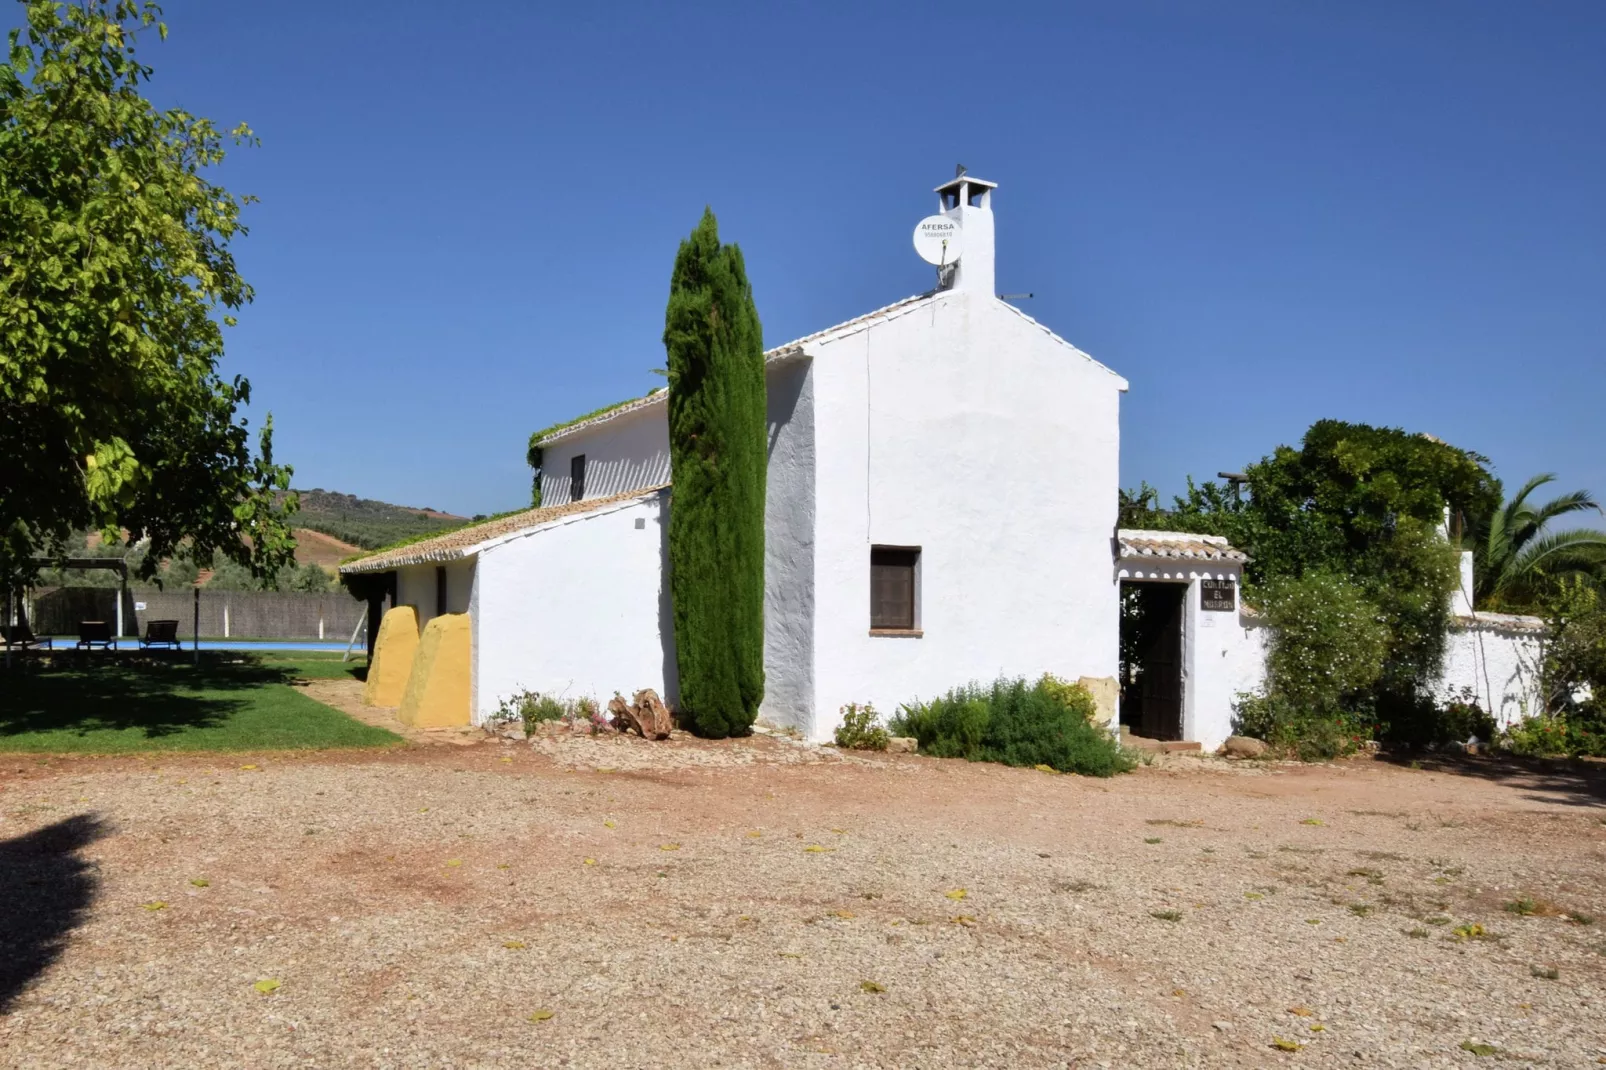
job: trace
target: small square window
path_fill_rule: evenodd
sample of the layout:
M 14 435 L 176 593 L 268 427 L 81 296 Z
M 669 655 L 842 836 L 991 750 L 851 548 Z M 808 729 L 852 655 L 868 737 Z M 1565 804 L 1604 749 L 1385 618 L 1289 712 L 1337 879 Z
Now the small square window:
M 570 473 L 571 477 L 570 492 L 570 502 L 580 502 L 584 497 L 585 487 L 586 459 L 584 453 L 571 458 Z
M 916 627 L 917 574 L 921 549 L 908 547 L 872 547 L 870 576 L 871 630 L 913 631 Z

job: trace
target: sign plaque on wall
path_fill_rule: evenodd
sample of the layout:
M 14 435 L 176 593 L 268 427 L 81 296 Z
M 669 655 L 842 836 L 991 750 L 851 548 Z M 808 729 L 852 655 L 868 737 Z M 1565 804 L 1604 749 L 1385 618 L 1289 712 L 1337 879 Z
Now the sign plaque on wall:
M 1202 579 L 1200 583 L 1201 609 L 1205 611 L 1230 612 L 1236 610 L 1236 595 L 1234 580 Z

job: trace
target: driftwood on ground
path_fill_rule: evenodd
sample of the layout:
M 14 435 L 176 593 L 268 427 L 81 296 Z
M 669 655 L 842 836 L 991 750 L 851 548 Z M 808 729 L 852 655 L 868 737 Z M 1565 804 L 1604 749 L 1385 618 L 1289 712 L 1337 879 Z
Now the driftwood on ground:
M 671 714 L 656 692 L 649 688 L 636 692 L 633 702 L 627 704 L 622 696 L 615 695 L 608 705 L 616 729 L 623 731 L 633 729 L 646 739 L 661 740 L 669 738 L 672 726 Z

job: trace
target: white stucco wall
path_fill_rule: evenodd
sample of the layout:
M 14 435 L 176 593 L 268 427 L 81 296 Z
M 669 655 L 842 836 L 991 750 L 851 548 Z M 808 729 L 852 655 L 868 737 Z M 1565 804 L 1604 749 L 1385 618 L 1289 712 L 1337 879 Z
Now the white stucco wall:
M 766 508 L 765 695 L 759 714 L 775 723 L 794 725 L 808 733 L 814 717 L 814 579 L 816 455 L 812 361 L 805 358 L 770 366 L 767 377 L 768 447 Z
M 1458 699 L 1469 689 L 1480 706 L 1493 715 L 1502 729 L 1544 708 L 1538 681 L 1538 667 L 1542 656 L 1543 638 L 1528 628 L 1518 629 L 1498 620 L 1470 621 L 1462 619 L 1450 630 L 1441 678 L 1432 691 L 1439 700 Z M 1265 657 L 1270 643 L 1270 631 L 1258 617 L 1244 616 L 1240 621 L 1241 640 L 1227 644 L 1224 657 L 1228 704 L 1240 692 L 1258 692 L 1265 685 Z M 1213 746 L 1203 734 L 1198 738 L 1208 747 Z
M 586 455 L 585 499 L 607 497 L 631 490 L 661 485 L 671 481 L 665 404 L 656 404 L 617 416 L 543 449 L 541 483 L 543 504 L 556 505 L 570 502 L 571 460 L 578 454 Z
M 441 566 L 431 563 L 407 566 L 397 569 L 397 603 L 415 606 L 420 630 L 432 618 L 437 615 L 438 599 L 436 567 L 445 567 L 447 576 L 447 613 L 461 613 L 469 610 L 475 578 L 475 562 L 471 559 L 450 561 Z
M 1241 567 L 1240 563 L 1133 558 L 1118 561 L 1115 582 L 1128 581 L 1187 584 L 1183 605 L 1183 740 L 1199 742 L 1204 750 L 1214 750 L 1231 734 L 1232 706 L 1237 693 L 1258 687 L 1264 673 L 1264 635 L 1254 618 L 1244 614 L 1240 597 L 1237 612 L 1203 610 L 1199 580 L 1207 578 L 1232 581 L 1241 596 Z
M 1531 632 L 1516 631 L 1498 624 L 1461 622 L 1450 633 L 1442 680 L 1435 693 L 1442 699 L 1458 698 L 1469 688 L 1483 709 L 1492 714 L 1501 728 L 1507 727 L 1524 717 L 1542 712 L 1543 700 L 1538 680 L 1538 670 L 1542 654 L 1542 637 Z
M 989 681 L 1002 674 L 1114 677 L 1118 659 L 1117 588 L 1107 581 L 1117 505 L 1120 379 L 989 295 L 948 292 L 928 303 L 812 344 L 816 436 L 815 715 L 808 734 L 818 740 L 832 734 L 843 703 L 869 701 L 889 715 L 903 702 L 931 697 L 971 680 Z M 869 559 L 872 545 L 920 546 L 920 639 L 869 636 Z
M 506 540 L 480 552 L 473 628 L 475 721 L 482 721 L 502 699 L 523 688 L 569 697 L 591 696 L 604 706 L 616 691 L 628 696 L 636 690 L 652 686 L 671 703 L 675 701 L 673 636 L 664 577 L 667 491 L 644 499 L 562 519 Z

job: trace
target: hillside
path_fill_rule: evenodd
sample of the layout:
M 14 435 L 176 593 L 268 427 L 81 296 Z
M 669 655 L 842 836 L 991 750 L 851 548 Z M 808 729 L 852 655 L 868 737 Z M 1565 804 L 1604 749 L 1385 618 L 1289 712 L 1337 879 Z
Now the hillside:
M 322 532 L 299 526 L 294 531 L 297 540 L 296 559 L 297 564 L 313 563 L 332 570 L 342 561 L 357 554 L 364 552 L 363 548 Z
M 407 507 L 320 489 L 298 491 L 301 509 L 292 520 L 296 527 L 324 534 L 356 548 L 375 549 L 402 539 L 444 531 L 467 523 L 468 518 L 425 508 Z

